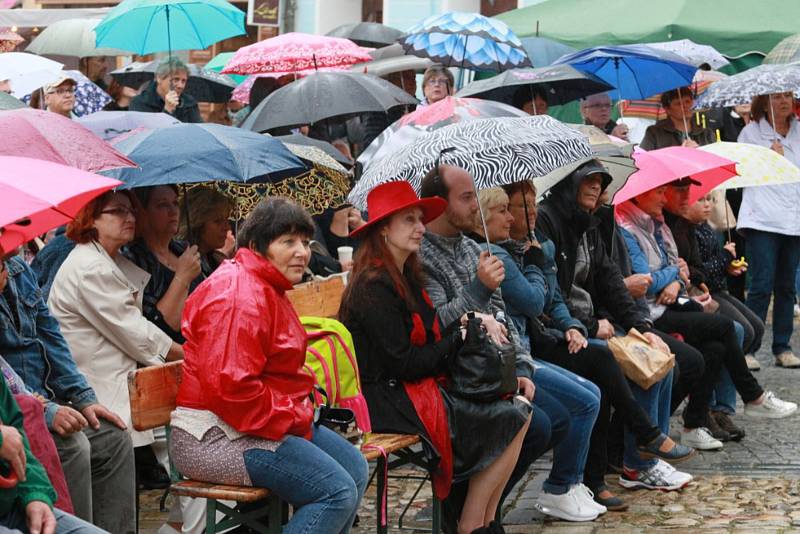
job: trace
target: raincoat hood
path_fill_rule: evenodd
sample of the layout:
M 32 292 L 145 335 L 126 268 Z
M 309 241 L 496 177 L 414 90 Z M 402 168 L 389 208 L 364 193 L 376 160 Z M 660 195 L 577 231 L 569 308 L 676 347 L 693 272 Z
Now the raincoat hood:
M 594 218 L 591 214 L 580 209 L 577 204 L 577 195 L 580 184 L 586 176 L 595 173 L 600 173 L 603 177 L 601 184 L 601 192 L 605 190 L 611 182 L 612 177 L 601 163 L 597 160 L 591 160 L 578 168 L 551 189 L 548 197 L 544 202 L 553 206 L 567 215 L 568 219 L 575 223 L 581 234 L 592 225 Z

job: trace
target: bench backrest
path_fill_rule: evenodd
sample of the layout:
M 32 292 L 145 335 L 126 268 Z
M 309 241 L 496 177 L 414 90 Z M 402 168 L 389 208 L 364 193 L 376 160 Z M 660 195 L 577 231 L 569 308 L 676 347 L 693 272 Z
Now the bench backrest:
M 176 398 L 182 375 L 182 362 L 171 362 L 161 366 L 154 366 L 138 369 L 129 373 L 128 382 L 132 421 L 134 429 L 142 431 L 170 424 L 170 415 L 176 405 Z M 333 277 L 327 280 L 310 282 L 299 286 L 286 293 L 298 314 L 325 317 L 333 317 L 337 315 L 341 298 L 345 288 L 342 277 Z

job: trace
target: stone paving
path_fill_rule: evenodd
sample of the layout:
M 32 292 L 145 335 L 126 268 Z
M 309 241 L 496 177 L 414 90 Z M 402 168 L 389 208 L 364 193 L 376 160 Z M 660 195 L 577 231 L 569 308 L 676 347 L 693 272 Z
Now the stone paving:
M 615 477 L 608 476 L 608 484 L 630 503 L 629 511 L 622 513 L 608 513 L 591 523 L 569 523 L 545 518 L 532 507 L 549 469 L 549 454 L 536 462 L 527 477 L 513 491 L 506 504 L 504 521 L 508 533 L 582 534 L 692 531 L 696 532 L 800 532 L 800 415 L 777 421 L 755 420 L 742 416 L 741 403 L 735 420 L 746 427 L 747 437 L 740 443 L 726 443 L 722 451 L 701 453 L 679 468 L 695 475 L 695 480 L 681 492 L 627 491 L 617 486 Z M 755 374 L 762 386 L 773 391 L 782 399 L 800 402 L 800 371 L 775 368 L 770 349 L 770 331 L 758 356 L 763 369 Z M 397 531 L 397 519 L 418 486 L 406 481 L 391 480 L 389 487 L 391 531 Z M 145 492 L 142 497 L 141 532 L 155 533 L 167 515 L 158 511 L 159 492 Z M 405 526 L 428 527 L 430 486 L 426 483 L 406 514 Z M 372 484 L 363 502 L 360 514 L 361 523 L 353 533 L 375 532 L 375 488 Z M 800 336 L 793 339 L 794 352 L 800 355 Z M 673 418 L 672 435 L 678 437 L 678 418 Z

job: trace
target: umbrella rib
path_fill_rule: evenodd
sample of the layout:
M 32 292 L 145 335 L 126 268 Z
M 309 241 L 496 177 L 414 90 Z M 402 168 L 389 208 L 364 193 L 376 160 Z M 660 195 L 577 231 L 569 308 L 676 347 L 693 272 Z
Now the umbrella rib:
M 182 4 L 177 4 L 175 7 L 184 14 L 189 23 L 192 27 L 195 35 L 200 43 L 202 48 L 207 48 L 208 45 L 206 45 L 198 29 L 193 20 L 186 11 Z

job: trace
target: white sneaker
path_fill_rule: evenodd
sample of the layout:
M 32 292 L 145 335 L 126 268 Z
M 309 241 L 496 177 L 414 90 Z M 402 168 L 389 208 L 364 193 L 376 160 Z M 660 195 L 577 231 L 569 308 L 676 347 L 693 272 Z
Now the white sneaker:
M 597 510 L 599 514 L 603 514 L 607 512 L 607 508 L 603 505 L 595 501 L 593 492 L 589 488 L 580 482 L 577 486 L 580 492 L 582 493 L 586 500 L 587 504 L 593 507 Z
M 587 497 L 578 485 L 573 485 L 566 493 L 559 495 L 543 492 L 538 497 L 535 507 L 542 513 L 565 520 L 577 522 L 588 521 L 592 521 L 598 517 L 599 513 L 597 508 L 589 504 Z
M 761 365 L 759 361 L 755 357 L 753 354 L 746 354 L 745 359 L 748 369 L 752 371 L 758 371 L 761 369 Z
M 789 416 L 795 412 L 798 407 L 796 403 L 784 401 L 776 397 L 772 391 L 766 391 L 763 397 L 763 401 L 759 404 L 750 403 L 746 404 L 744 410 L 745 414 L 751 417 L 773 419 L 777 419 Z
M 700 427 L 689 430 L 685 429 L 681 430 L 680 439 L 680 443 L 698 450 L 718 450 L 723 448 L 723 442 L 714 438 L 710 432 L 705 427 Z
M 800 304 L 795 304 L 793 309 L 793 313 L 794 317 L 800 317 Z
M 693 476 L 687 473 L 678 471 L 668 463 L 656 458 L 656 465 L 645 471 L 634 471 L 626 468 L 620 476 L 619 481 L 620 485 L 628 489 L 638 489 L 643 488 L 670 491 L 681 489 L 693 480 Z
M 789 368 L 796 368 L 800 367 L 800 358 L 794 355 L 792 351 L 787 350 L 782 352 L 776 356 L 776 366 L 780 367 Z

